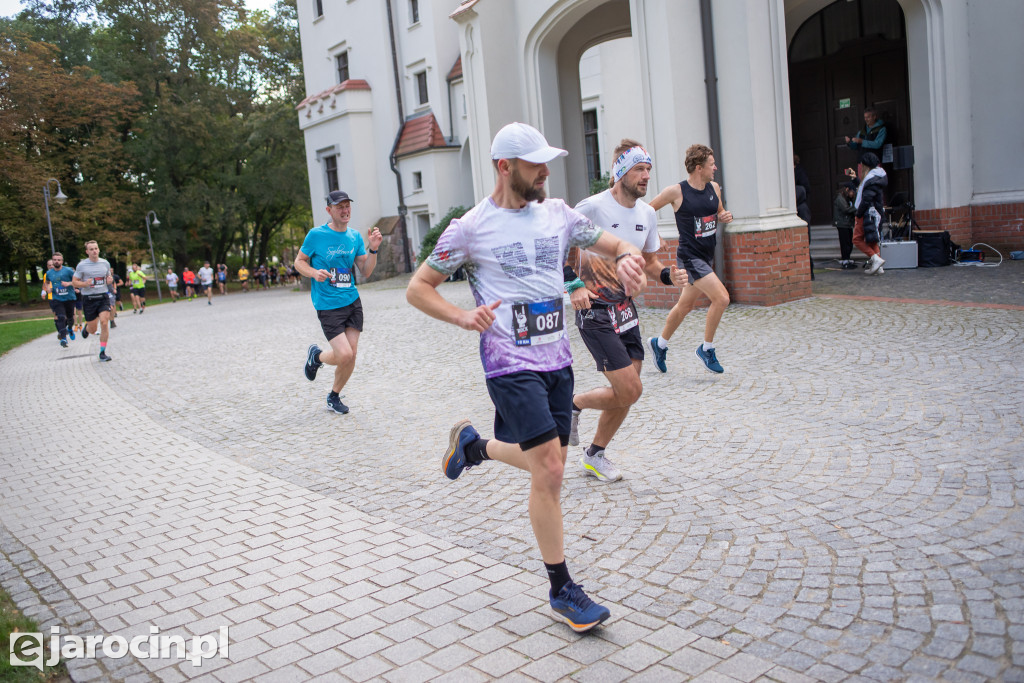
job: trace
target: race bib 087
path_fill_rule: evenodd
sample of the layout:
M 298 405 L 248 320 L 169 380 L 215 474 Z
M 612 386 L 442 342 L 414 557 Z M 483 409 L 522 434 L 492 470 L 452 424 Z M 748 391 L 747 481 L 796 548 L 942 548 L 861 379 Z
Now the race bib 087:
M 550 299 L 534 302 L 515 302 L 512 306 L 512 324 L 513 336 L 516 346 L 530 346 L 550 343 L 560 340 L 564 334 L 564 320 L 563 301 L 562 296 Z

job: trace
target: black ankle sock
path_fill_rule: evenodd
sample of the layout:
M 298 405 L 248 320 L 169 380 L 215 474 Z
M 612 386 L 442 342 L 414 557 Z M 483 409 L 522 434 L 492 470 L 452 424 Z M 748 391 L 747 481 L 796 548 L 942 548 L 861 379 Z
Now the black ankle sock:
M 552 565 L 544 563 L 551 585 L 551 595 L 556 596 L 563 586 L 572 581 L 564 559 L 561 563 Z
M 320 357 L 321 351 L 317 351 L 314 355 L 313 359 L 315 363 L 320 363 Z
M 482 461 L 490 459 L 486 452 L 486 446 L 488 439 L 479 438 L 466 446 L 465 453 L 467 462 L 472 465 L 479 465 Z
M 333 391 L 329 392 L 328 398 L 337 398 L 339 397 L 339 393 L 335 391 L 331 390 Z
M 597 446 L 596 444 L 592 444 L 588 448 L 586 452 L 588 457 L 594 457 L 598 455 L 602 454 L 605 449 L 604 447 Z

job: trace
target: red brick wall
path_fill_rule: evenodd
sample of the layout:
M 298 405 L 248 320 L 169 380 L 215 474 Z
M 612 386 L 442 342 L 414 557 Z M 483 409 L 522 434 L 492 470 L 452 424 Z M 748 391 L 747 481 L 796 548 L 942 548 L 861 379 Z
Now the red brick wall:
M 811 296 L 808 235 L 806 227 L 792 229 L 742 233 L 726 233 L 725 238 L 725 284 L 734 303 L 770 306 Z M 649 280 L 649 286 L 638 299 L 643 305 L 656 308 L 669 308 L 678 300 L 678 290 Z M 659 257 L 667 267 L 674 263 L 677 240 L 663 240 Z M 697 307 L 705 307 L 710 303 L 705 296 L 697 300 Z
M 1003 204 L 968 206 L 916 211 L 915 216 L 916 221 L 922 230 L 948 230 L 953 241 L 966 248 L 980 241 L 1003 251 L 1024 249 L 1024 203 Z
M 809 236 L 806 226 L 791 229 L 740 233 L 727 233 L 725 247 L 727 285 L 733 302 L 769 306 L 811 296 L 809 249 Z

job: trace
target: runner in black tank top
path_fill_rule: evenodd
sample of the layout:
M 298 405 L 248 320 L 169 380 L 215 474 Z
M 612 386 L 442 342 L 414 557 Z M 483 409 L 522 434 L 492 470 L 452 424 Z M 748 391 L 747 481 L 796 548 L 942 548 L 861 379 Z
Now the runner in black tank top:
M 694 279 L 699 279 L 699 275 L 685 262 L 694 259 L 700 259 L 709 263 L 713 261 L 717 237 L 717 225 L 720 202 L 713 186 L 709 182 L 701 192 L 693 188 L 685 179 L 679 185 L 682 195 L 682 203 L 675 213 L 675 218 L 679 236 L 677 251 L 677 258 L 685 263 L 681 266 L 693 275 Z
M 719 227 L 732 221 L 733 217 L 721 204 L 719 187 L 713 180 L 716 167 L 712 149 L 700 144 L 687 148 L 685 164 L 689 176 L 683 181 L 666 188 L 649 204 L 656 210 L 671 203 L 674 210 L 679 237 L 677 252 L 677 268 L 673 268 L 673 273 L 685 271 L 689 286 L 683 286 L 679 299 L 670 312 L 660 336 L 649 340 L 656 366 L 662 372 L 666 372 L 667 342 L 700 297 L 705 295 L 710 301 L 705 324 L 704 342 L 698 346 L 695 353 L 708 371 L 721 374 L 724 370 L 715 355 L 714 336 L 722 315 L 729 303 L 728 292 L 713 270 L 712 266 Z

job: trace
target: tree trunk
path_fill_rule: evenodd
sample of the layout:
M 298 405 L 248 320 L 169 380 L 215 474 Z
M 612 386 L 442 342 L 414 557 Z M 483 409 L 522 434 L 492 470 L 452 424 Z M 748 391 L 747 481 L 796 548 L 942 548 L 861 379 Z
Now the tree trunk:
M 20 257 L 18 261 L 18 275 L 19 295 L 20 303 L 23 305 L 28 305 L 29 301 L 28 295 L 27 278 L 27 263 L 25 257 Z

